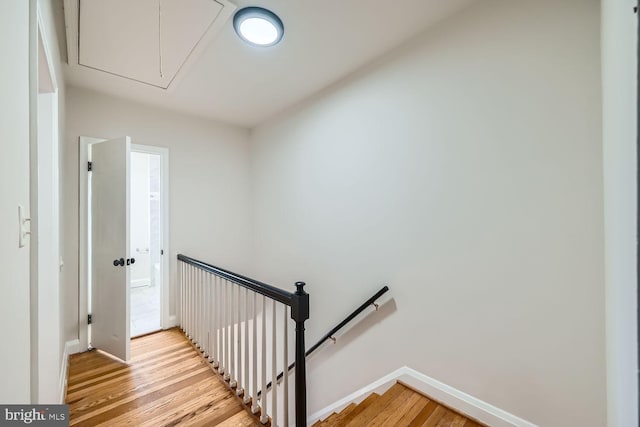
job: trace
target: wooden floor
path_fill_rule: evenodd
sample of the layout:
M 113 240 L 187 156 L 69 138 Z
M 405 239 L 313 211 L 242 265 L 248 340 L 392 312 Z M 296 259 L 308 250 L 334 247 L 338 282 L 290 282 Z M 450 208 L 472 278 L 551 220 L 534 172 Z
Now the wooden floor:
M 399 383 L 396 383 L 382 395 L 372 394 L 358 404 L 353 403 L 346 407 L 341 412 L 332 414 L 324 420 L 315 423 L 313 427 L 368 427 L 372 426 L 389 427 L 481 427 L 482 425 L 426 397 Z
M 215 426 L 254 426 L 259 425 L 243 408 L 239 402 L 194 349 L 179 330 L 174 329 L 131 340 L 132 360 L 128 365 L 113 359 L 98 351 L 94 351 L 73 355 L 70 360 L 68 385 L 66 401 L 70 406 L 70 426 Z
M 239 426 L 256 426 L 261 425 L 247 411 L 177 328 L 131 340 L 132 360 L 128 365 L 96 350 L 71 356 L 66 401 L 70 407 L 70 426 Z M 352 404 L 314 425 L 326 427 L 367 427 L 371 426 L 480 427 L 480 424 L 398 383 L 381 395 L 374 393 L 358 404 Z

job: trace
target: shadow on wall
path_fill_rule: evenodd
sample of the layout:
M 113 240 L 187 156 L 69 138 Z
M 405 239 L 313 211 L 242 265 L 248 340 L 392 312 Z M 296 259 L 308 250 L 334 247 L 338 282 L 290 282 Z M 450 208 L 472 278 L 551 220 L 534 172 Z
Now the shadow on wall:
M 312 360 L 320 355 L 325 354 L 330 355 L 330 352 L 339 351 L 348 346 L 358 337 L 364 334 L 364 332 L 382 322 L 397 311 L 396 299 L 392 298 L 379 305 L 378 310 L 368 309 L 365 314 L 360 316 L 352 321 L 352 326 L 347 329 L 337 333 L 335 344 L 331 344 L 330 341 L 321 347 L 315 352 L 309 356 L 308 361 Z

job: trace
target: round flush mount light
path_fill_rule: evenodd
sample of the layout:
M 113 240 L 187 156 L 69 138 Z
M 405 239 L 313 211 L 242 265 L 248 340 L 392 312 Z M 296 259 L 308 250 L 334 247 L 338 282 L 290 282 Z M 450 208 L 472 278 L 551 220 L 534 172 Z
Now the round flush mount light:
M 258 7 L 247 7 L 236 12 L 233 22 L 234 28 L 239 37 L 246 42 L 254 46 L 267 47 L 275 45 L 282 39 L 284 32 L 284 27 L 282 22 L 279 17 L 272 12 L 266 9 Z

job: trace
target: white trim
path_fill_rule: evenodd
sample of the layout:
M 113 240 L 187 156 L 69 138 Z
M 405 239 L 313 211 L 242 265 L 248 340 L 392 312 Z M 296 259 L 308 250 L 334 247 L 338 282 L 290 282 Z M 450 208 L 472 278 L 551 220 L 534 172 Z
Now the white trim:
M 55 72 L 55 68 L 52 61 L 53 56 L 51 54 L 49 46 L 50 46 L 50 42 L 46 33 L 43 22 L 44 22 L 39 3 L 37 9 L 37 19 L 39 36 L 39 40 L 41 44 L 44 54 L 45 58 L 50 81 L 52 86 L 52 90 L 48 92 L 58 92 L 58 80 Z
M 38 212 L 39 230 L 37 238 L 38 242 L 38 276 L 37 280 L 38 304 L 37 323 L 38 339 L 37 347 L 38 367 L 38 403 L 49 403 L 57 399 L 57 377 L 63 340 L 61 336 L 61 324 L 62 318 L 60 288 L 60 282 L 59 189 L 58 97 L 57 91 L 39 93 L 37 98 L 38 106 Z M 46 69 L 46 63 L 42 65 Z
M 78 339 L 74 339 L 74 340 L 67 341 L 65 344 L 65 351 L 68 351 L 68 356 L 86 351 L 86 349 L 81 347 Z
M 68 361 L 69 360 L 68 347 L 68 343 L 65 343 L 63 354 L 61 360 L 61 366 L 59 372 L 60 372 L 59 381 L 59 395 L 58 404 L 64 404 L 65 397 L 66 393 L 67 383 Z
M 38 155 L 38 64 L 39 60 L 38 43 L 39 32 L 38 17 L 38 0 L 29 0 L 29 26 L 28 30 L 29 38 L 28 48 L 29 70 L 29 197 L 29 207 L 27 216 L 31 218 L 30 224 L 29 251 L 29 267 L 30 273 L 29 277 L 30 361 L 30 396 L 31 402 L 38 402 L 39 380 L 38 375 L 39 371 L 38 366 L 38 286 L 38 224 Z
M 65 399 L 66 393 L 68 380 L 67 376 L 68 374 L 69 360 L 70 355 L 79 352 L 80 347 L 79 342 L 76 338 L 75 340 L 67 341 L 65 344 L 63 354 L 61 360 L 60 374 L 59 383 L 59 388 L 60 392 L 59 401 L 60 404 L 65 404 Z
M 170 82 L 165 90 L 172 94 L 184 77 L 194 65 L 199 60 L 215 38 L 230 20 L 238 7 L 228 0 L 213 0 L 224 6 L 213 22 L 182 64 L 174 77 Z
M 401 383 L 445 405 L 481 422 L 494 427 L 536 427 L 536 425 L 443 383 L 406 366 L 398 369 L 328 406 L 308 416 L 308 425 L 312 425 L 318 421 L 323 419 L 335 412 L 338 412 L 353 402 L 358 403 L 374 392 L 380 394 L 384 392 L 397 382 Z
M 177 320 L 177 316 L 175 315 L 170 315 L 168 319 L 168 322 L 165 328 L 166 329 L 172 328 L 173 327 L 178 326 Z
M 32 91 L 31 96 L 33 103 L 31 122 L 35 128 L 32 132 L 36 147 L 31 166 L 32 199 L 31 214 L 33 224 L 32 229 L 31 249 L 35 252 L 35 257 L 31 261 L 32 291 L 31 297 L 32 323 L 32 346 L 31 350 L 32 374 L 32 383 L 31 398 L 33 403 L 46 401 L 57 398 L 57 387 L 64 383 L 55 384 L 65 379 L 64 356 L 60 353 L 62 312 L 59 296 L 60 280 L 59 221 L 59 165 L 58 160 L 60 153 L 59 139 L 58 92 L 59 83 L 55 68 L 51 49 L 52 43 L 46 28 L 45 22 L 39 2 L 31 2 L 31 8 L 35 7 L 35 12 L 30 18 L 30 22 L 35 17 L 35 38 L 30 43 L 30 49 L 34 49 L 36 54 L 29 59 L 35 61 L 30 72 L 30 82 Z M 55 380 L 55 371 L 58 367 L 59 379 Z M 62 367 L 57 366 L 60 362 Z M 48 305 L 41 302 L 46 301 Z
M 630 10 L 639 4 L 634 0 L 603 0 L 600 4 L 600 33 L 602 129 L 602 144 L 604 227 L 604 281 L 606 388 L 606 426 L 640 426 L 639 387 L 638 318 L 638 236 L 640 231 L 637 224 L 639 188 L 636 176 L 639 168 L 637 155 L 638 121 L 637 111 L 638 95 L 638 64 L 637 57 L 638 35 L 638 19 Z
M 66 34 L 67 60 L 69 65 L 73 66 L 73 65 L 77 66 L 78 62 L 79 47 L 78 42 L 78 31 L 79 9 L 79 0 L 64 0 L 64 7 Z
M 88 175 L 87 164 L 89 160 L 88 148 L 91 144 L 104 141 L 104 139 L 81 136 L 79 138 L 79 245 L 78 256 L 79 260 L 78 269 L 79 296 L 78 325 L 78 337 L 80 348 L 85 349 L 89 348 L 87 316 L 88 316 L 88 285 L 89 277 L 87 253 L 88 249 L 88 206 L 89 202 L 87 197 L 88 191 Z

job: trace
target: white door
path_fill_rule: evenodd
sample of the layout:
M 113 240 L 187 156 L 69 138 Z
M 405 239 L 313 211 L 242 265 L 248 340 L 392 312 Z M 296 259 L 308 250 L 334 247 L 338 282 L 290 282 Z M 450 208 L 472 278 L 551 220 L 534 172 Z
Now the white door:
M 91 346 L 107 352 L 125 361 L 130 360 L 130 264 L 136 261 L 129 255 L 130 237 L 129 223 L 130 187 L 130 137 L 125 137 L 92 144 L 91 149 L 91 290 L 92 315 Z

